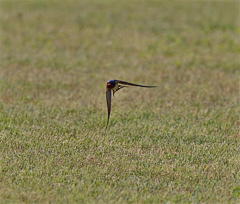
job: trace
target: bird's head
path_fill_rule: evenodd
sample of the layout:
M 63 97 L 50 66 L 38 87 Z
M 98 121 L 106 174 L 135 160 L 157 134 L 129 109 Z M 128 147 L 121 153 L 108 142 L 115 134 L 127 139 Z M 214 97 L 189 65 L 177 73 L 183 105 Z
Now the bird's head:
M 110 89 L 114 88 L 116 84 L 116 81 L 114 80 L 109 80 L 107 83 L 106 87 Z

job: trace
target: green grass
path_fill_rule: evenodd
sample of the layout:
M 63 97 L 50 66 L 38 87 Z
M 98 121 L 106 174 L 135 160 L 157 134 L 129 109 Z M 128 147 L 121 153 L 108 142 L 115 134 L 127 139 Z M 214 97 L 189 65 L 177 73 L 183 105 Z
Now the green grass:
M 0 64 L 0 203 L 236 203 L 240 203 L 240 145 L 239 122 L 240 67 L 239 56 L 240 51 L 239 28 L 239 1 L 186 1 L 126 0 L 118 1 L 110 0 L 52 1 L 44 0 L 8 1 L 2 0 L 0 4 L 1 45 Z M 120 79 L 133 82 L 160 86 L 155 89 L 130 88 L 119 91 L 113 99 L 113 107 L 109 130 L 105 133 L 104 128 L 106 120 L 105 84 L 108 79 Z

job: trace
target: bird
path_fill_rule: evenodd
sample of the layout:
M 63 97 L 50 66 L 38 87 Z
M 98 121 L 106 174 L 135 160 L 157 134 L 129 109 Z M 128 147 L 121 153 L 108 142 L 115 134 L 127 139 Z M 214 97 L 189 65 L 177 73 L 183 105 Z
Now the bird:
M 114 94 L 121 89 L 129 86 L 133 86 L 147 88 L 153 88 L 158 86 L 152 86 L 137 84 L 124 81 L 120 80 L 108 80 L 106 86 L 106 93 L 107 111 L 107 123 L 106 128 L 108 127 L 111 111 L 111 107 L 112 93 L 114 97 Z

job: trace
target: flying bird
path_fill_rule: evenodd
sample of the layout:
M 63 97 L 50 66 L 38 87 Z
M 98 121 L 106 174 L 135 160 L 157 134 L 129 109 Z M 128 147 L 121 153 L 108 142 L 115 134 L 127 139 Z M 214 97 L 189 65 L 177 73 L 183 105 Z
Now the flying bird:
M 132 83 L 124 81 L 118 80 L 110 80 L 107 82 L 106 89 L 106 93 L 107 109 L 108 113 L 107 124 L 106 129 L 107 127 L 109 122 L 111 111 L 111 104 L 112 94 L 114 95 L 117 91 L 125 87 L 132 86 L 142 87 L 147 88 L 153 88 L 158 86 L 149 86 L 137 84 Z

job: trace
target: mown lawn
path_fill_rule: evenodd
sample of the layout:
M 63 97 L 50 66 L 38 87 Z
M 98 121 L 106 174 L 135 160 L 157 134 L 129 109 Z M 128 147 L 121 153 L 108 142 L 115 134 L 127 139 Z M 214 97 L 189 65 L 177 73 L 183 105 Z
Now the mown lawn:
M 240 203 L 240 136 L 239 132 L 240 92 L 240 65 L 239 10 L 240 6 L 238 1 L 215 1 L 105 0 L 68 0 L 64 1 L 46 0 L 1 0 L 0 5 L 0 151 L 0 203 L 236 203 Z M 106 119 L 105 84 L 108 79 L 119 79 L 132 82 L 160 86 L 154 89 L 129 88 L 121 90 L 114 96 L 112 115 L 108 131 L 104 131 Z

